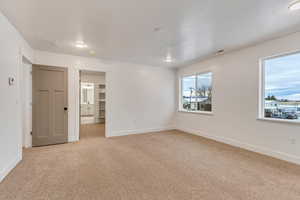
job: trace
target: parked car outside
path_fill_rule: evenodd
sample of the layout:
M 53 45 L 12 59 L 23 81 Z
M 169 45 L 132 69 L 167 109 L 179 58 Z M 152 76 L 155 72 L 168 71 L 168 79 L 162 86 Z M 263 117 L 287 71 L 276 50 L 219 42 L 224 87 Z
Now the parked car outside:
M 286 119 L 298 119 L 298 115 L 294 112 L 287 112 L 283 114 L 283 117 Z

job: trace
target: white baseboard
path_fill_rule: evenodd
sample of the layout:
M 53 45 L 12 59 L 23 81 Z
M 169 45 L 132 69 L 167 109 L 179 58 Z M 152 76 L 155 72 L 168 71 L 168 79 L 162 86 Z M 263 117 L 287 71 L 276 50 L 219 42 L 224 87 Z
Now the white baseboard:
M 139 134 L 149 133 L 156 132 L 172 130 L 176 129 L 175 128 L 171 126 L 167 126 L 169 127 L 154 128 L 140 129 L 133 130 L 117 131 L 112 131 L 112 135 L 106 137 L 114 137 L 130 135 Z
M 0 184 L 4 179 L 17 165 L 22 159 L 21 155 L 20 154 L 17 158 L 7 165 L 8 166 L 1 171 L 0 172 Z
M 245 149 L 251 151 L 261 154 L 276 158 L 282 160 L 296 164 L 300 165 L 300 157 L 277 151 L 274 151 L 266 148 L 241 142 L 230 138 L 226 138 L 218 136 L 210 135 L 198 130 L 187 128 L 179 128 L 177 127 L 176 129 L 181 131 L 195 135 L 204 137 L 219 142 L 227 144 L 233 146 Z
M 80 139 L 74 136 L 68 138 L 68 143 L 72 143 L 80 141 L 78 140 Z

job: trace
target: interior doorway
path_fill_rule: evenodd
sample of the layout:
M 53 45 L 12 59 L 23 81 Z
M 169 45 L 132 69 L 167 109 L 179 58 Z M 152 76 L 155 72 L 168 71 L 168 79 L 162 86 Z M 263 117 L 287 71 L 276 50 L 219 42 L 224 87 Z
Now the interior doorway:
M 88 139 L 100 137 L 105 137 L 105 123 L 106 109 L 105 111 L 106 105 L 106 89 L 105 72 L 86 71 L 80 71 L 80 139 Z

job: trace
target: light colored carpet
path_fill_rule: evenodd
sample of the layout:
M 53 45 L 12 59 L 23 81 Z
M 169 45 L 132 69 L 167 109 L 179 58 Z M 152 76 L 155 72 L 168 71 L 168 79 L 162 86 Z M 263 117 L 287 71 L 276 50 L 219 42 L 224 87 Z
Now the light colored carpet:
M 295 165 L 247 151 L 232 147 L 199 137 L 176 131 L 171 131 L 106 139 L 103 136 L 104 127 L 100 125 L 85 125 L 83 131 L 82 140 L 78 143 L 36 148 L 25 150 L 23 162 L 0 184 L 0 200 L 7 200 L 112 200 L 246 200 L 250 199 L 269 200 L 300 200 L 300 166 Z

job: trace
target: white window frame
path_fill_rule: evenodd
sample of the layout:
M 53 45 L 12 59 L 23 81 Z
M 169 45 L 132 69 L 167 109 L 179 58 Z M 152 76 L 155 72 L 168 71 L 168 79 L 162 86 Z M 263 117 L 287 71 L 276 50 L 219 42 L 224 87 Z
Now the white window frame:
M 268 60 L 278 58 L 300 53 L 300 51 L 291 51 L 293 52 L 284 53 L 266 57 L 260 59 L 259 68 L 259 105 L 258 120 L 268 121 L 272 122 L 289 123 L 296 124 L 300 124 L 300 121 L 295 121 L 288 119 L 283 119 L 269 118 L 265 117 L 265 61 Z
M 214 78 L 214 74 L 212 70 L 208 70 L 199 72 L 196 73 L 186 74 L 179 77 L 179 99 L 178 112 L 189 113 L 199 114 L 208 115 L 213 115 L 213 105 L 214 97 L 213 99 L 214 93 L 214 82 L 213 84 Z M 196 88 L 197 84 L 197 77 L 198 75 L 207 74 L 207 73 L 211 73 L 212 74 L 211 78 L 212 78 L 211 82 L 212 92 L 212 111 L 192 111 L 184 109 L 183 108 L 183 100 L 182 102 L 183 92 L 182 87 L 183 83 L 182 82 L 185 77 L 195 76 L 196 77 L 195 86 Z

